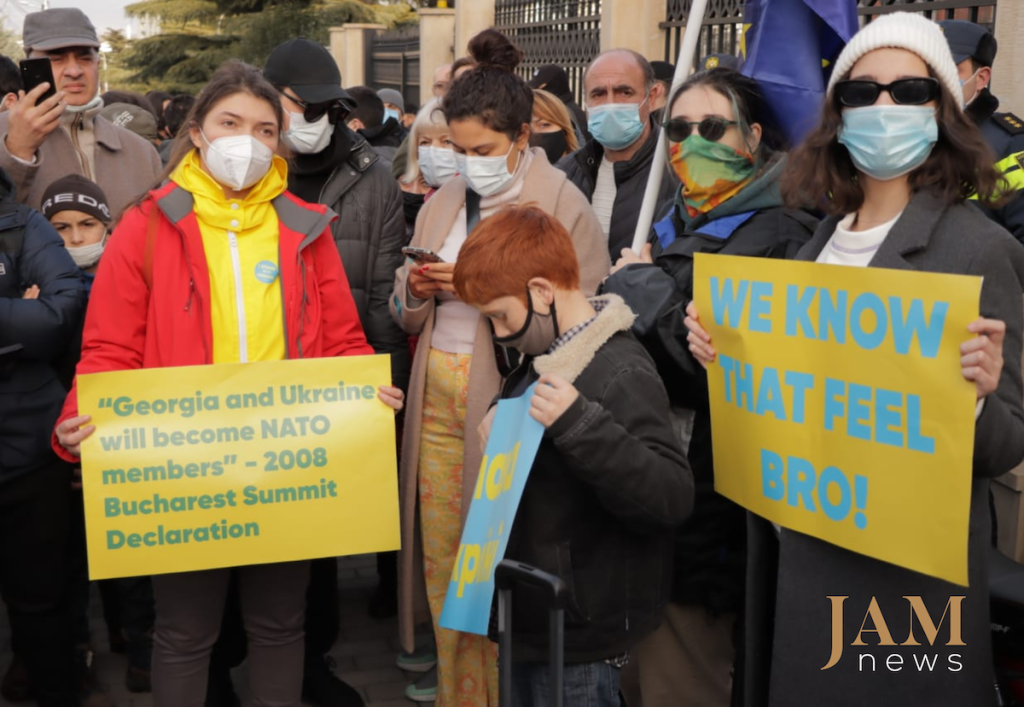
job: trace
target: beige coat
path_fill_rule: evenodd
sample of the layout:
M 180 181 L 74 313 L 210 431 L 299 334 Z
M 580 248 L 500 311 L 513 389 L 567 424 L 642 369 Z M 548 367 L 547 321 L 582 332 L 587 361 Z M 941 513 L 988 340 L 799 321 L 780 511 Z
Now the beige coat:
M 413 651 L 415 625 L 429 619 L 425 593 L 418 511 L 418 463 L 426 371 L 434 320 L 434 299 L 416 306 L 407 289 L 407 270 L 404 266 L 396 272 L 395 291 L 390 304 L 392 314 L 407 333 L 421 336 L 413 363 L 407 405 L 400 470 L 400 493 L 402 548 L 399 558 L 399 610 L 401 638 L 404 650 Z M 569 230 L 579 258 L 582 289 L 593 295 L 610 268 L 606 238 L 588 201 L 563 173 L 551 166 L 541 152 L 536 151 L 527 171 L 519 204 L 534 204 L 557 219 Z M 466 517 L 482 456 L 477 439 L 476 430 L 500 388 L 500 377 L 496 367 L 490 330 L 482 316 L 478 321 L 470 375 L 465 430 L 462 517 Z M 411 245 L 439 252 L 465 202 L 466 182 L 459 176 L 441 189 L 429 200 L 420 213 Z
M 116 126 L 90 110 L 76 121 L 70 113 L 62 117 L 62 126 L 51 133 L 37 150 L 37 163 L 29 165 L 15 159 L 6 148 L 10 113 L 0 113 L 0 165 L 15 184 L 17 201 L 39 210 L 45 190 L 57 179 L 72 174 L 86 176 L 98 184 L 106 195 L 112 216 L 116 218 L 125 206 L 154 186 L 162 171 L 162 164 L 154 146 L 141 137 L 124 128 Z M 92 159 L 83 160 L 78 149 L 92 151 Z M 77 130 L 78 150 L 67 130 Z

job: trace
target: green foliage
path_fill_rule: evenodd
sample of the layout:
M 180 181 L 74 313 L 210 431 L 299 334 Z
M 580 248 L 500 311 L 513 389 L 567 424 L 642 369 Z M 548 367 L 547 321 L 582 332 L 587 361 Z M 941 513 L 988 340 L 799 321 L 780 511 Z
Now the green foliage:
M 13 31 L 9 30 L 4 22 L 5 16 L 0 13 L 0 54 L 8 57 L 16 61 L 24 57 L 24 52 L 20 43 L 20 36 L 16 35 Z
M 192 23 L 206 23 L 215 22 L 221 13 L 216 3 L 208 0 L 146 0 L 125 6 L 125 14 L 131 17 L 150 17 L 157 18 L 164 25 L 176 25 L 182 27 Z
M 233 57 L 261 67 L 274 46 L 295 37 L 303 37 L 326 45 L 329 40 L 329 28 L 349 23 L 378 23 L 392 26 L 418 21 L 415 12 L 408 4 L 380 5 L 351 0 L 145 0 L 128 6 L 125 12 L 134 17 L 156 17 L 165 31 L 156 36 L 132 42 L 120 62 L 131 73 L 126 82 L 145 89 L 182 90 L 194 91 L 201 87 L 223 61 Z

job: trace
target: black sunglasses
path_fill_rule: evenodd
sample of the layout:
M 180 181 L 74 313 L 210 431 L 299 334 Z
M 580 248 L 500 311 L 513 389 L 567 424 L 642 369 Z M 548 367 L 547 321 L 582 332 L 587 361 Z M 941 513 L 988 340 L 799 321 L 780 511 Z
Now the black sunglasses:
M 666 121 L 663 125 L 667 137 L 670 141 L 678 143 L 688 138 L 692 133 L 693 126 L 697 127 L 698 134 L 705 139 L 714 142 L 719 141 L 724 135 L 729 126 L 738 125 L 737 121 L 732 121 L 719 117 L 708 117 L 698 122 L 687 121 L 683 118 L 676 118 Z
M 306 121 L 311 123 L 318 121 L 325 115 L 329 115 L 331 124 L 336 124 L 338 120 L 348 113 L 348 110 L 340 100 L 334 100 L 326 102 L 313 104 L 303 101 L 296 96 L 287 94 L 283 90 L 277 89 L 280 94 L 299 106 L 303 111 L 303 116 Z
M 910 78 L 897 80 L 885 85 L 871 80 L 846 80 L 838 82 L 834 88 L 834 95 L 839 104 L 846 107 L 864 107 L 874 105 L 882 91 L 887 91 L 895 104 L 903 105 L 921 105 L 938 98 L 940 94 L 940 85 L 936 78 Z

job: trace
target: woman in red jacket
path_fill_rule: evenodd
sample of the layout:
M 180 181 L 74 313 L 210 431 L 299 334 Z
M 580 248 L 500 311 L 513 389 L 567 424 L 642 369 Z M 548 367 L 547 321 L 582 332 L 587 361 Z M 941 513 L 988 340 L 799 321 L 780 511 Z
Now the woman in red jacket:
M 253 67 L 231 61 L 220 69 L 199 95 L 188 123 L 190 141 L 182 141 L 168 167 L 168 180 L 127 211 L 110 240 L 92 292 L 78 373 L 190 365 L 370 354 L 328 225 L 335 216 L 325 206 L 308 204 L 287 192 L 287 163 L 276 154 L 283 115 L 278 93 Z M 230 569 L 155 575 L 156 618 L 153 657 L 153 691 L 158 707 L 198 707 L 204 704 L 210 651 L 219 632 Z M 290 707 L 300 705 L 303 657 L 302 636 L 309 562 L 295 562 L 239 567 L 241 599 L 249 641 L 249 677 L 255 705 Z M 54 448 L 64 459 L 77 459 L 80 442 L 95 430 L 88 417 L 77 415 L 77 395 L 73 387 L 55 431 Z M 397 411 L 404 404 L 401 390 L 382 386 L 379 399 Z

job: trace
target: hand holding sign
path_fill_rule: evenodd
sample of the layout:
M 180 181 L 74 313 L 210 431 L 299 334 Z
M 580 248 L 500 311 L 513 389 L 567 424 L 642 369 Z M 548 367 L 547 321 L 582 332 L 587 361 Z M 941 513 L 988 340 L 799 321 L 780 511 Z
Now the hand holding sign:
M 1003 365 L 1002 347 L 1006 329 L 1004 321 L 980 318 L 968 325 L 968 331 L 977 334 L 976 338 L 966 341 L 960 348 L 962 372 L 964 378 L 975 383 L 977 388 L 977 398 L 980 400 L 995 391 L 998 385 Z
M 91 420 L 91 415 L 80 415 L 63 421 L 56 428 L 56 434 L 59 442 L 71 455 L 80 456 L 80 444 L 95 432 L 95 426 L 88 424 Z
M 573 403 L 580 395 L 573 385 L 560 376 L 553 374 L 546 374 L 541 376 L 531 400 L 530 415 L 546 428 L 551 427 Z
M 683 322 L 689 331 L 687 338 L 691 352 L 699 363 L 705 368 L 715 361 L 716 353 L 711 344 L 711 337 L 699 322 L 699 314 L 695 302 L 691 301 L 686 308 L 687 315 Z

